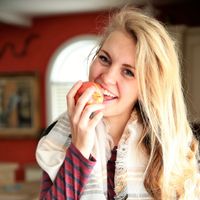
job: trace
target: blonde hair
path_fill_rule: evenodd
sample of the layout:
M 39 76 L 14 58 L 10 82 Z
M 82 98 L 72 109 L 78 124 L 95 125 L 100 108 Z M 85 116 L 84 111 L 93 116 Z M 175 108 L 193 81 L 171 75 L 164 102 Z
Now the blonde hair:
M 144 126 L 144 133 L 142 141 L 149 153 L 149 162 L 146 171 L 144 185 L 151 196 L 155 199 L 195 199 L 197 196 L 199 180 L 198 168 L 196 156 L 197 152 L 197 143 L 193 136 L 187 117 L 186 109 L 182 90 L 180 74 L 180 66 L 174 42 L 169 35 L 162 24 L 155 19 L 147 15 L 143 14 L 138 9 L 125 7 L 114 15 L 105 31 L 100 48 L 110 33 L 114 31 L 119 30 L 129 33 L 136 42 L 136 76 L 139 88 L 139 96 L 138 103 Z

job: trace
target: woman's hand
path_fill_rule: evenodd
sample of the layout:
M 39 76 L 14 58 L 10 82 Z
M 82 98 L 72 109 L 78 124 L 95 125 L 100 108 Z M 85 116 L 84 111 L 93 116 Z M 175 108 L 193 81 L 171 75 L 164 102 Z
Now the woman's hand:
M 89 158 L 91 152 L 94 145 L 95 135 L 95 128 L 102 118 L 103 114 L 102 109 L 103 111 L 104 105 L 102 104 L 95 104 L 87 105 L 87 103 L 90 99 L 95 91 L 95 87 L 90 87 L 87 89 L 85 91 L 78 100 L 75 106 L 75 102 L 74 97 L 76 93 L 82 84 L 82 82 L 78 81 L 71 89 L 67 95 L 67 100 L 68 114 L 71 122 L 72 134 L 72 142 L 86 158 Z

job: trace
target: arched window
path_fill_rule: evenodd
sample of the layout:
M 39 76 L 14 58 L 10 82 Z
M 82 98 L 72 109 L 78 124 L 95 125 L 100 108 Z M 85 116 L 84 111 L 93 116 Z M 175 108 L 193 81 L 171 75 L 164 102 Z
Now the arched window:
M 61 46 L 55 53 L 52 58 L 48 67 L 47 75 L 46 79 L 47 103 L 47 123 L 49 124 L 58 117 L 61 113 L 65 111 L 67 107 L 66 102 L 66 95 L 69 90 L 76 81 L 81 80 L 85 81 L 88 80 L 88 70 L 91 60 L 94 55 L 99 39 L 97 36 L 83 36 L 74 38 Z

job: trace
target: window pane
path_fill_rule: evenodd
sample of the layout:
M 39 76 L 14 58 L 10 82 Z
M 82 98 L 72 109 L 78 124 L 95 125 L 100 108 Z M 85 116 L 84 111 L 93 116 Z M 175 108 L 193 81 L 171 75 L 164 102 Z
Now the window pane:
M 62 113 L 67 109 L 66 96 L 69 90 L 76 81 L 80 80 L 84 81 L 88 80 L 88 67 L 91 61 L 91 60 L 95 53 L 98 42 L 98 37 L 91 37 L 85 36 L 87 37 L 81 37 L 77 40 L 73 40 L 73 42 L 68 43 L 63 47 L 58 52 L 52 63 L 50 72 L 47 83 L 47 120 L 48 124 L 54 120 Z
M 84 41 L 85 40 L 81 41 L 78 41 L 74 43 L 71 44 L 61 51 L 57 58 L 56 59 L 54 65 L 52 69 L 51 77 L 51 81 L 56 82 L 74 82 L 78 80 L 87 80 L 88 74 L 88 66 L 91 59 L 89 59 L 89 55 L 91 51 L 95 52 L 94 46 L 95 47 L 98 41 L 94 40 L 90 40 Z M 94 52 L 93 54 L 90 55 L 94 55 Z
M 61 84 L 53 83 L 51 86 L 52 91 L 51 95 L 52 103 L 52 119 L 55 120 L 61 113 L 65 111 L 67 107 L 66 102 L 66 95 L 71 87 L 72 87 L 72 83 L 65 84 Z

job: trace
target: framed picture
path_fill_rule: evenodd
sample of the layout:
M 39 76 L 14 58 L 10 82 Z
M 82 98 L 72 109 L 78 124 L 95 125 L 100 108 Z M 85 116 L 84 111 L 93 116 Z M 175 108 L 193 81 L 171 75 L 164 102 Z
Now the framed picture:
M 34 137 L 39 135 L 40 127 L 40 107 L 39 103 L 40 98 L 39 91 L 39 80 L 37 75 L 29 73 L 23 74 L 0 74 L 0 138 L 9 138 L 30 137 Z

